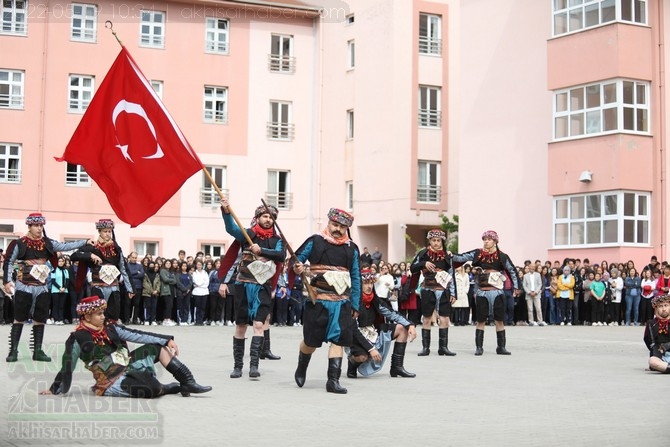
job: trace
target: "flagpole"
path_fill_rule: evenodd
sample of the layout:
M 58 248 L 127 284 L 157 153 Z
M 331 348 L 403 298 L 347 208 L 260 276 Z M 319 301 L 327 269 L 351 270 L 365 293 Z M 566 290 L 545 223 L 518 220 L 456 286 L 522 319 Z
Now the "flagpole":
M 249 245 L 253 245 L 254 244 L 248 235 L 245 229 L 229 204 L 228 207 L 228 211 L 240 229 Z M 204 173 L 218 194 L 221 199 L 226 198 L 223 194 L 209 172 L 203 164 L 202 169 Z
M 115 38 L 121 47 L 124 48 L 124 46 L 122 42 L 118 37 L 116 33 L 113 29 L 113 22 L 109 20 L 108 19 L 105 23 L 105 28 L 110 29 L 110 30 L 112 34 Z

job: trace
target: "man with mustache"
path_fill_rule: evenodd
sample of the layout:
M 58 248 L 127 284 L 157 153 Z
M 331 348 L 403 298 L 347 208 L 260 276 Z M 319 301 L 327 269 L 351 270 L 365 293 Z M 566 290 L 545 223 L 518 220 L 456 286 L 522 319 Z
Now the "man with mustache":
M 305 269 L 304 263 L 309 261 L 312 277 L 310 283 L 316 295 L 306 302 L 303 313 L 303 339 L 300 345 L 298 365 L 294 377 L 298 386 L 302 388 L 306 379 L 306 371 L 313 352 L 325 342 L 330 344 L 328 355 L 328 363 L 326 391 L 338 394 L 346 394 L 347 390 L 339 384 L 343 352 L 343 346 L 350 346 L 353 338 L 353 323 L 352 316 L 357 319 L 361 294 L 360 256 L 358 248 L 349 237 L 348 232 L 354 218 L 350 213 L 332 207 L 328 213 L 328 223 L 321 233 L 309 237 L 296 252 L 297 261 L 293 266 L 293 271 L 297 274 L 303 273 Z
M 643 339 L 650 353 L 649 362 L 648 362 L 650 370 L 670 374 L 670 332 L 669 328 L 670 322 L 670 295 L 663 295 L 652 298 L 652 304 L 655 315 L 646 325 Z

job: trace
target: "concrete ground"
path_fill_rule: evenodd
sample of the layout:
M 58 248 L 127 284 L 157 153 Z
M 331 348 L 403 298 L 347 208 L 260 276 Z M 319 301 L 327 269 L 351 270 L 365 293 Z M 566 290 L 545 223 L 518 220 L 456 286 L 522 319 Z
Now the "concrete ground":
M 233 327 L 140 327 L 157 332 L 174 334 L 181 351 L 180 358 L 190 367 L 199 383 L 214 386 L 213 392 L 188 398 L 172 395 L 153 400 L 94 397 L 88 388 L 93 382 L 91 374 L 79 365 L 70 394 L 63 396 L 40 396 L 36 392 L 49 387 L 60 366 L 64 342 L 73 326 L 47 326 L 45 342 L 55 361 L 48 363 L 32 362 L 28 349 L 29 325 L 24 330 L 18 363 L 3 363 L 0 379 L 0 397 L 7 405 L 0 404 L 0 445 L 80 445 L 113 446 L 147 444 L 194 446 L 272 445 L 281 446 L 329 446 L 355 444 L 368 446 L 433 444 L 443 446 L 485 445 L 508 446 L 582 446 L 667 445 L 666 418 L 670 376 L 646 371 L 647 352 L 642 340 L 643 327 L 511 327 L 506 330 L 511 356 L 496 356 L 494 327 L 486 327 L 484 356 L 473 356 L 474 327 L 451 327 L 449 348 L 459 354 L 455 357 L 437 357 L 437 328 L 432 329 L 432 354 L 427 357 L 416 357 L 421 345 L 420 338 L 408 345 L 405 367 L 418 375 L 413 379 L 390 378 L 388 371 L 390 359 L 382 372 L 367 378 L 347 379 L 345 368 L 341 382 L 350 391 L 346 396 L 326 393 L 327 346 L 314 353 L 304 388 L 298 388 L 293 379 L 302 329 L 290 327 L 272 328 L 272 351 L 283 358 L 278 361 L 261 360 L 261 380 L 252 382 L 248 377 L 248 340 L 243 379 L 231 379 Z M 162 367 L 158 377 L 165 383 L 173 380 Z M 10 325 L 0 327 L 0 339 L 5 341 Z M 1 347 L 0 354 L 3 359 L 8 348 Z

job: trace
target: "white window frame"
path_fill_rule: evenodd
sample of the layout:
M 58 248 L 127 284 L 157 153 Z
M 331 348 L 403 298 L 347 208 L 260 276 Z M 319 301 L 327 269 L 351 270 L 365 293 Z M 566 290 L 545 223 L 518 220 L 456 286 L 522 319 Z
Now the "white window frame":
M 157 48 L 165 48 L 165 19 L 166 15 L 164 11 L 140 10 L 140 47 Z
M 205 174 L 203 172 L 202 176 L 202 180 L 200 192 L 200 204 L 203 206 L 209 206 L 220 207 L 220 199 L 218 193 Z M 209 165 L 205 167 L 221 192 L 226 196 L 228 195 L 228 191 L 226 187 L 227 183 L 227 166 L 215 166 Z
M 267 126 L 267 138 L 271 140 L 287 141 L 291 141 L 294 139 L 295 127 L 292 121 L 292 102 L 288 101 L 276 101 L 270 101 L 269 120 Z
M 419 86 L 419 102 L 418 119 L 420 127 L 435 128 L 441 128 L 441 107 L 442 103 L 441 94 L 441 87 L 435 86 L 421 85 L 423 86 Z
M 347 140 L 353 140 L 355 136 L 355 116 L 353 108 L 346 111 L 347 125 Z
M 605 247 L 612 246 L 642 246 L 646 247 L 650 245 L 651 199 L 651 194 L 647 192 L 623 190 L 615 190 L 592 193 L 553 197 L 553 248 Z
M 71 13 L 71 31 L 70 36 L 72 41 L 83 42 L 96 42 L 97 34 L 97 17 L 98 13 L 97 9 L 97 5 L 81 3 L 73 3 L 69 6 Z
M 296 64 L 296 59 L 294 56 L 294 35 L 276 34 L 271 34 L 271 45 L 270 52 L 268 56 L 268 69 L 272 72 L 287 73 L 291 74 L 295 72 Z
M 90 177 L 83 166 L 79 165 L 72 164 L 68 162 L 66 165 L 66 169 L 65 184 L 68 186 L 83 186 L 87 187 L 91 185 L 91 181 Z
M 422 203 L 440 203 L 441 199 L 441 161 L 418 160 L 417 181 L 417 202 Z
M 68 97 L 68 111 L 72 113 L 84 113 L 88 107 L 93 97 L 95 80 L 94 76 L 87 75 L 69 74 Z M 76 85 L 72 83 L 76 81 Z
M 287 210 L 291 209 L 292 205 L 291 178 L 291 170 L 284 170 L 268 169 L 268 189 L 266 193 L 266 200 L 268 204 L 276 206 L 278 209 Z
M 18 239 L 18 237 L 13 235 L 0 235 L 0 248 L 2 248 L 6 257 L 10 255 L 6 252 L 8 247 L 11 242 Z
M 158 97 L 162 102 L 163 96 L 164 86 L 164 82 L 161 80 L 151 80 L 150 82 L 152 87 L 154 91 Z
M 353 70 L 355 67 L 355 40 L 351 40 L 347 41 L 347 70 Z
M 11 0 L 11 7 L 7 8 L 4 4 L 4 1 L 0 3 L 0 18 L 2 22 L 0 26 L 0 34 L 23 35 L 27 35 L 28 13 L 28 0 Z M 38 9 L 41 6 L 37 5 Z
M 353 181 L 347 181 L 346 183 L 345 181 L 346 200 L 345 202 L 348 210 L 352 211 L 354 207 L 354 192 Z
M 0 108 L 5 109 L 24 109 L 24 96 L 25 72 L 21 70 L 0 69 Z M 2 92 L 6 89 L 6 93 Z
M 227 19 L 208 17 L 205 20 L 205 52 L 213 54 L 229 54 L 229 43 L 230 35 L 229 31 L 230 27 L 230 21 Z
M 22 156 L 22 144 L 16 143 L 0 142 L 0 183 L 7 183 L 14 184 L 21 183 L 22 171 L 21 172 Z
M 206 255 L 210 255 L 213 262 L 220 258 L 226 251 L 226 247 L 224 243 L 200 243 L 200 250 Z
M 203 118 L 205 123 L 228 124 L 228 87 L 205 85 L 203 91 Z
M 562 36 L 617 22 L 626 23 L 643 26 L 648 25 L 648 9 L 647 0 L 552 0 L 552 30 L 553 36 Z
M 557 141 L 616 133 L 650 134 L 650 82 L 625 79 L 614 79 L 592 84 L 575 86 L 568 88 L 554 91 L 553 100 L 553 140 Z
M 424 13 L 420 13 L 419 22 L 419 48 L 418 50 L 420 54 L 428 55 L 441 56 L 442 50 L 442 15 Z M 425 30 L 424 30 L 422 22 L 425 22 Z
M 159 254 L 160 245 L 158 241 L 145 241 L 137 240 L 133 242 L 133 251 L 137 253 L 139 258 L 143 258 L 148 255 L 151 255 L 154 260 Z

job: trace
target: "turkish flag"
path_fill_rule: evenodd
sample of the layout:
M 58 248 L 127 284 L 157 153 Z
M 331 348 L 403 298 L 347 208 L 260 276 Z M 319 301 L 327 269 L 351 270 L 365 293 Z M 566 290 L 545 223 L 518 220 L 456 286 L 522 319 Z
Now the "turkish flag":
M 55 159 L 83 166 L 88 174 L 105 193 L 111 206 L 119 219 L 135 227 L 156 213 L 180 188 L 186 180 L 204 167 L 198 157 L 127 50 L 123 47 L 90 103 L 62 156 Z

